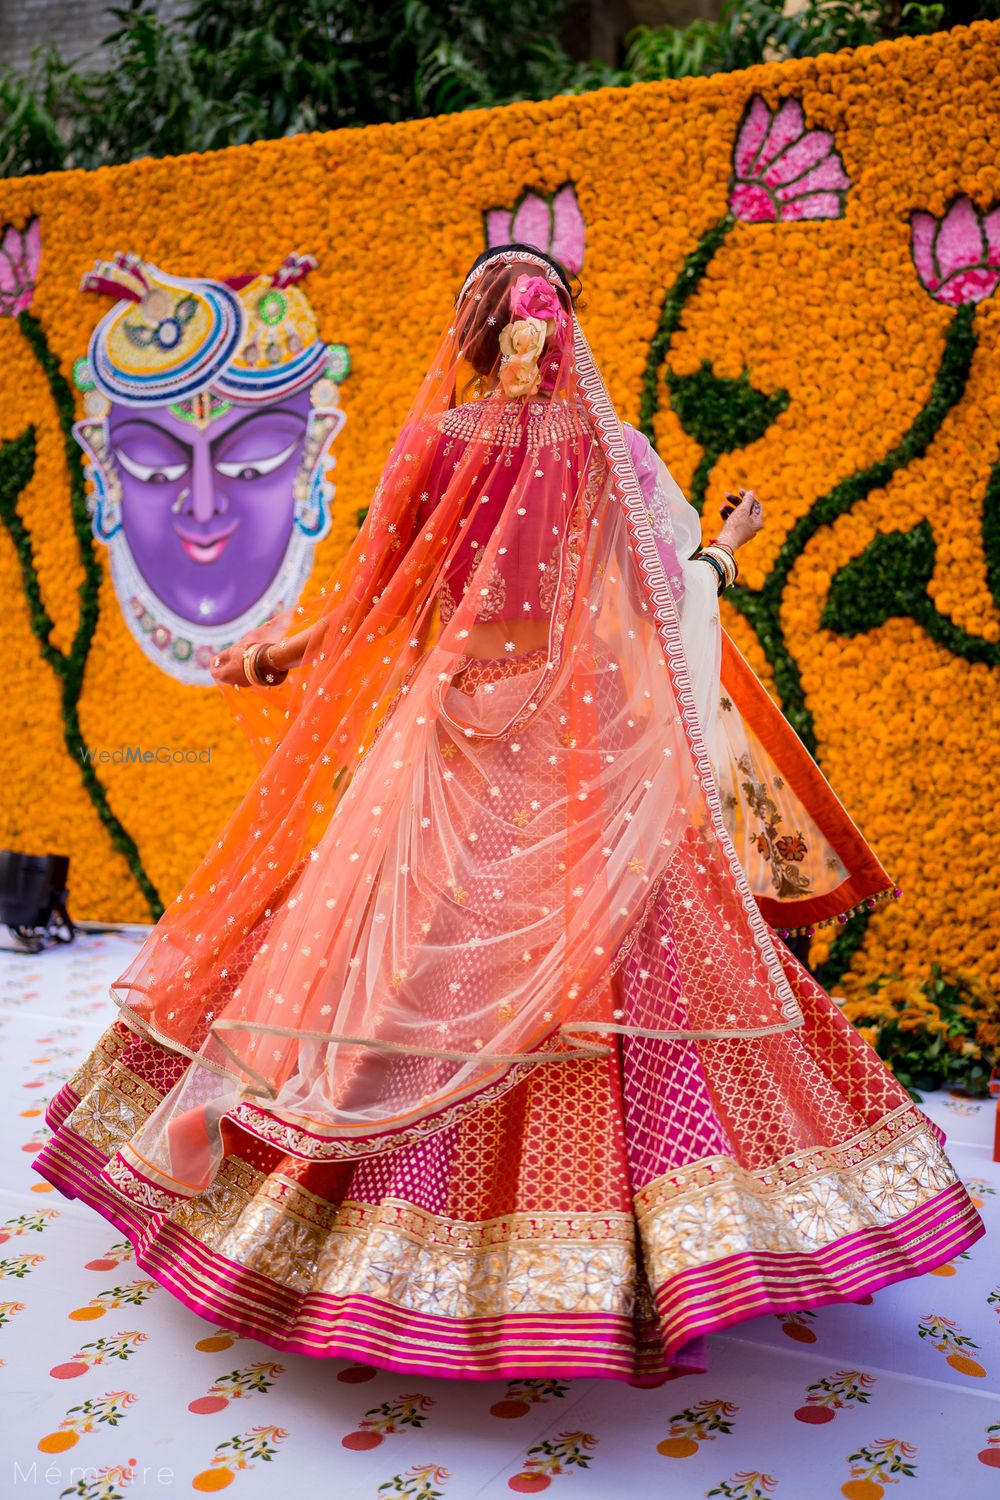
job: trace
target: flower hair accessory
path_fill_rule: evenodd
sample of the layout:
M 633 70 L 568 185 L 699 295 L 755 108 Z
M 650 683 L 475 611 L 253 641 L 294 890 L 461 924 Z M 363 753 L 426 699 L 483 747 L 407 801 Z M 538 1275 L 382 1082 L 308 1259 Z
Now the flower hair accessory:
M 511 292 L 511 310 L 515 316 L 501 331 L 499 339 L 501 354 L 500 382 L 507 397 L 513 399 L 532 396 L 538 391 L 540 383 L 539 362 L 547 339 L 555 329 L 557 322 L 563 322 L 557 291 L 543 278 L 523 275 L 517 279 Z

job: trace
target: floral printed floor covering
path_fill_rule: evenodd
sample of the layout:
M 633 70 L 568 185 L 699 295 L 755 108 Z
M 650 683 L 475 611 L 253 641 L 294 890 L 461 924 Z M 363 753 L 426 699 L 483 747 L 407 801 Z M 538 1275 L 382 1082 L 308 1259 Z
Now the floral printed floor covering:
M 283 1355 L 201 1321 L 140 1272 L 116 1232 L 90 1210 L 64 1200 L 30 1170 L 31 1157 L 44 1141 L 43 1105 L 114 1014 L 108 988 L 142 939 L 137 930 L 104 935 L 83 931 L 74 945 L 35 956 L 21 953 L 0 933 L 0 1105 L 4 1115 L 0 1218 L 0 1494 L 112 1500 L 231 1491 L 234 1500 L 323 1496 L 336 1500 L 466 1500 L 551 1492 L 554 1499 L 698 1500 L 709 1496 L 743 1500 L 975 1500 L 1000 1495 L 1000 1169 L 991 1159 L 994 1104 L 930 1095 L 924 1107 L 947 1131 L 949 1149 L 991 1232 L 955 1263 L 855 1304 L 756 1320 L 710 1340 L 711 1371 L 644 1392 L 611 1382 L 531 1381 L 465 1384 L 385 1374 L 363 1367 Z

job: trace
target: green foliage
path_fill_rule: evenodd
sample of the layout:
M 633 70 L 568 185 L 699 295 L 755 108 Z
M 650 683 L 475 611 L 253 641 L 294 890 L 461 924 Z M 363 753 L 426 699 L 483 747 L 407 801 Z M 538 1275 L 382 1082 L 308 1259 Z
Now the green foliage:
M 996 6 L 991 2 L 960 7 L 967 13 L 959 17 L 948 13 L 956 8 L 944 4 L 886 3 L 875 0 L 812 0 L 794 14 L 787 14 L 783 0 L 727 0 L 717 21 L 696 20 L 685 28 L 641 26 L 630 33 L 624 68 L 631 82 L 731 71 L 779 58 L 812 56 L 875 43 L 894 36 L 923 34 L 994 14 Z
M 822 627 L 850 637 L 880 626 L 893 616 L 912 615 L 921 609 L 926 599 L 926 589 L 934 570 L 935 546 L 929 523 L 925 520 L 908 532 L 880 533 L 858 557 L 841 569 L 834 578 L 820 621 Z
M 944 419 L 964 394 L 977 337 L 973 326 L 974 306 L 970 303 L 958 309 L 947 329 L 942 356 L 927 401 L 898 445 L 867 468 L 845 478 L 819 499 L 793 524 L 761 589 L 753 591 L 738 583 L 728 597 L 751 621 L 771 664 L 785 714 L 812 753 L 816 753 L 815 731 L 802 686 L 800 671 L 786 643 L 781 618 L 783 594 L 796 561 L 817 532 L 847 513 L 874 490 L 885 486 L 896 472 L 919 460 L 939 431 Z M 937 630 L 943 620 L 950 646 L 969 659 L 980 659 L 978 652 L 995 650 L 985 642 L 972 643 L 973 658 L 962 646 L 972 641 L 930 606 L 918 619 L 930 630 Z
M 563 0 L 448 0 L 386 0 L 377 7 L 351 0 L 193 0 L 180 19 L 163 20 L 149 0 L 133 0 L 108 9 L 114 28 L 107 40 L 107 61 L 98 67 L 50 62 L 48 93 L 6 77 L 14 108 L 0 95 L 0 159 L 20 171 L 123 162 L 142 156 L 203 152 L 230 144 L 313 131 L 407 119 L 591 87 L 610 80 L 609 70 L 570 59 L 557 40 Z M 40 121 L 32 133 L 25 133 L 33 109 Z M 42 128 L 58 118 L 62 136 Z
M 661 369 L 665 362 L 671 341 L 681 322 L 686 303 L 696 290 L 707 268 L 735 221 L 728 211 L 702 237 L 693 250 L 688 253 L 673 285 L 666 292 L 659 316 L 657 329 L 650 343 L 644 372 L 638 426 L 651 443 L 655 442 L 654 423 L 661 399 Z
M 918 983 L 890 975 L 869 984 L 866 995 L 844 1003 L 845 1015 L 864 1033 L 903 1086 L 919 1098 L 918 1091 L 944 1087 L 959 1088 L 972 1095 L 987 1094 L 991 1072 L 1000 1065 L 1000 1001 L 968 977 L 933 966 L 929 977 Z
M 692 436 L 704 450 L 694 477 L 689 498 L 700 514 L 703 508 L 708 479 L 721 454 L 746 447 L 760 438 L 789 402 L 788 391 L 780 390 L 770 395 L 755 388 L 745 370 L 737 379 L 715 376 L 708 361 L 704 361 L 700 369 L 691 375 L 680 376 L 668 371 L 667 377 L 673 408 L 686 432 Z
M 993 467 L 988 481 L 983 504 L 982 533 L 987 572 L 987 581 L 994 601 L 1000 606 L 1000 460 Z
M 718 21 L 696 20 L 684 29 L 640 27 L 629 35 L 623 68 L 571 58 L 561 40 L 567 0 L 384 0 L 377 5 L 348 0 L 193 0 L 181 17 L 164 20 L 152 0 L 129 0 L 108 9 L 110 33 L 102 59 L 63 59 L 51 49 L 41 54 L 26 79 L 0 68 L 0 176 L 124 162 L 145 155 L 181 154 L 308 131 L 401 120 L 615 85 L 729 70 L 776 58 L 805 56 L 1000 13 L 1000 0 L 968 0 L 957 6 L 860 0 L 811 0 L 794 16 L 785 16 L 782 0 L 728 0 Z
M 1000 644 L 969 634 L 937 609 L 926 590 L 934 571 L 936 551 L 932 527 L 926 519 L 908 532 L 884 533 L 875 538 L 858 558 L 844 566 L 835 576 L 820 622 L 823 627 L 851 637 L 882 625 L 893 616 L 909 616 L 916 620 L 933 640 L 964 660 L 996 666 L 1000 664 Z M 991 583 L 995 583 L 995 570 L 991 570 Z M 989 530 L 984 518 L 984 534 Z
M 0 177 L 12 177 L 58 170 L 65 164 L 65 145 L 57 123 L 64 72 L 54 54 L 50 52 L 39 56 L 27 76 L 23 77 L 10 71 L 0 70 Z
M 29 426 L 19 437 L 0 444 L 0 525 L 7 531 L 18 557 L 31 627 L 41 655 L 59 684 L 65 747 L 79 769 L 83 785 L 97 815 L 107 828 L 111 845 L 124 857 L 156 921 L 163 912 L 163 904 L 143 865 L 138 848 L 115 813 L 91 762 L 80 754 L 83 742 L 79 711 L 87 660 L 96 635 L 102 574 L 95 552 L 87 507 L 81 450 L 73 435 L 74 406 L 72 393 L 38 319 L 26 309 L 17 315 L 18 325 L 47 381 L 58 416 L 69 480 L 70 516 L 83 578 L 78 591 L 80 606 L 77 626 L 69 650 L 62 650 L 52 639 L 55 626 L 44 604 L 31 533 L 19 513 L 18 501 L 35 472 L 36 444 L 35 428 Z

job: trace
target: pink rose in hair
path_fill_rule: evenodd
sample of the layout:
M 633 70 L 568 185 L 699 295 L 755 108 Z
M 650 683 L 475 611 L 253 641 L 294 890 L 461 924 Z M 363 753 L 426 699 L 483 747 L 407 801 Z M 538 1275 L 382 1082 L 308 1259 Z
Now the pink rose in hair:
M 553 285 L 541 276 L 530 276 L 522 274 L 515 283 L 511 293 L 511 310 L 516 318 L 534 318 L 553 323 L 560 319 L 562 310 L 558 295 Z

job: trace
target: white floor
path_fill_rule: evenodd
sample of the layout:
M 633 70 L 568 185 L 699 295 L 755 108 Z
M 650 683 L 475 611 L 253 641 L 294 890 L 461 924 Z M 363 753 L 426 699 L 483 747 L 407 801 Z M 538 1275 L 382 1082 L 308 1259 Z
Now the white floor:
M 555 1499 L 662 1500 L 828 1500 L 977 1500 L 1000 1496 L 1000 1169 L 991 1159 L 994 1105 L 937 1095 L 924 1106 L 948 1131 L 950 1155 L 981 1205 L 991 1233 L 950 1268 L 888 1289 L 866 1305 L 839 1306 L 794 1318 L 763 1318 L 710 1341 L 711 1371 L 644 1392 L 608 1382 L 530 1383 L 535 1389 L 433 1381 L 283 1355 L 204 1323 L 138 1272 L 118 1234 L 87 1208 L 65 1201 L 30 1171 L 31 1156 L 46 1137 L 41 1108 L 114 1013 L 106 986 L 124 969 L 142 934 L 82 934 L 75 945 L 33 956 L 12 952 L 0 930 L 0 1108 L 4 1113 L 0 1205 L 0 1494 L 119 1500 L 231 1489 L 234 1499 L 466 1500 L 551 1490 Z

